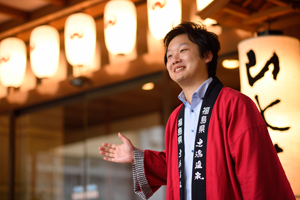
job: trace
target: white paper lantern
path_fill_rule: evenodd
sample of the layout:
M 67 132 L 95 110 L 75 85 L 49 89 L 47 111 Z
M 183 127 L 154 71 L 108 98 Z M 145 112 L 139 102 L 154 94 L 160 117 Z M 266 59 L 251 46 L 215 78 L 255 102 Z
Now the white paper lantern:
M 88 64 L 83 66 L 77 67 L 79 66 L 73 66 L 73 75 L 74 77 L 85 76 L 89 73 L 92 72 L 94 72 L 100 69 L 101 65 L 101 57 L 100 59 L 101 51 L 99 42 L 96 42 L 96 47 L 94 57 L 91 63 Z
M 300 150 L 300 105 L 299 101 L 300 97 L 300 69 L 299 65 L 300 61 L 300 45 L 299 40 L 291 37 L 283 36 L 268 35 L 247 39 L 239 43 L 238 47 L 240 64 L 240 69 L 241 91 L 254 100 L 266 121 L 272 141 L 276 147 L 284 150 L 278 154 L 296 196 L 300 194 L 300 158 L 299 154 Z
M 59 57 L 60 45 L 59 34 L 57 30 L 51 26 L 47 25 L 45 25 L 34 28 L 30 36 L 30 61 L 33 73 L 39 78 L 48 78 L 54 76 L 58 68 L 59 64 Z
M 152 35 L 157 39 L 162 39 L 170 30 L 181 22 L 181 17 L 182 13 L 181 8 L 181 0 L 147 0 L 147 4 L 148 18 L 149 29 Z
M 24 41 L 15 37 L 10 37 L 1 41 L 0 46 L 0 79 L 3 86 L 8 87 L 20 87 L 23 81 L 25 74 L 27 58 L 26 57 L 26 47 Z
M 133 51 L 136 43 L 137 20 L 135 4 L 131 1 L 125 0 L 113 0 L 115 1 L 110 1 L 105 5 L 104 14 L 104 25 L 105 43 L 107 48 L 110 53 L 114 55 L 121 54 L 126 55 Z
M 65 26 L 65 47 L 66 57 L 69 63 L 74 66 L 83 66 L 89 64 L 93 60 L 95 52 L 96 40 L 96 27 L 95 20 L 91 16 L 84 13 L 77 13 L 69 16 L 66 21 Z
M 25 92 L 35 89 L 37 85 L 37 80 L 35 75 L 32 70 L 32 67 L 29 65 L 31 65 L 29 61 L 27 61 L 26 69 L 25 71 L 25 75 L 22 83 L 21 86 L 20 86 L 18 91 L 23 92 Z

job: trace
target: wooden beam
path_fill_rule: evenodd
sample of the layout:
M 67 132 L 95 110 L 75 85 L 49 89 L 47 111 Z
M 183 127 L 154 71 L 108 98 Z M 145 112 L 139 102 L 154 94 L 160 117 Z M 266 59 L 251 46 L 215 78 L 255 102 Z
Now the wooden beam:
M 250 17 L 250 12 L 248 10 L 233 3 L 228 3 L 223 9 L 224 12 L 229 13 L 233 15 L 237 16 L 244 19 Z
M 280 7 L 276 7 L 265 10 L 265 11 L 252 14 L 248 19 L 243 20 L 243 23 L 246 24 L 259 23 L 264 21 L 268 19 L 269 18 L 275 18 L 275 17 L 283 15 L 289 13 L 294 12 L 294 9 L 289 5 L 290 6 Z
M 289 18 L 280 19 L 275 21 L 270 24 L 271 29 L 278 30 L 280 30 L 287 29 L 287 28 L 295 26 L 296 27 L 298 26 L 299 28 L 300 22 L 300 16 L 298 15 L 294 15 L 296 16 L 287 17 Z
M 242 5 L 242 7 L 246 7 L 253 1 L 251 0 L 246 0 Z
M 0 32 L 0 40 L 7 37 L 18 34 L 19 33 L 33 28 L 42 24 L 47 24 L 54 20 L 64 17 L 76 12 L 81 11 L 93 6 L 100 4 L 107 3 L 107 0 L 74 0 L 74 2 L 78 2 L 73 5 L 60 8 L 53 12 L 52 12 L 42 15 L 40 13 L 38 17 L 34 17 L 30 20 L 25 23 L 20 24 L 20 22 L 18 25 Z M 146 3 L 146 0 L 131 0 L 137 5 L 142 3 Z M 103 15 L 103 13 L 99 13 L 99 15 Z M 52 4 L 50 7 L 53 8 Z M 34 14 L 31 14 L 31 18 L 32 16 Z M 71 1 L 73 0 L 68 0 Z
M 215 0 L 206 7 L 202 10 L 197 13 L 197 15 L 198 15 L 203 19 L 209 18 L 216 13 L 222 9 L 227 5 L 230 0 Z
M 263 12 L 268 9 L 271 8 L 273 8 L 272 3 L 266 1 L 264 2 L 263 2 L 259 8 L 259 9 L 256 10 L 256 13 Z
M 7 6 L 3 4 L 0 4 L 0 13 L 8 16 L 14 19 L 21 21 L 25 21 L 28 17 L 28 13 L 11 7 Z
M 288 5 L 288 4 L 282 1 L 278 0 L 266 0 L 269 2 L 274 4 L 278 6 L 284 7 Z
M 66 0 L 43 0 L 47 2 L 48 2 L 53 5 L 59 6 L 63 6 L 67 4 Z

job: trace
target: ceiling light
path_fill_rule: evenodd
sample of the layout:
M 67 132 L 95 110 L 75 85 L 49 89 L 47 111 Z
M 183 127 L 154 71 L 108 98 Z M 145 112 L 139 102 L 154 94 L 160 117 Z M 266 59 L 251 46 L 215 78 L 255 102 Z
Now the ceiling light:
M 224 60 L 223 60 L 222 64 L 224 68 L 230 69 L 234 69 L 239 67 L 239 61 L 235 59 L 226 59 Z
M 150 82 L 145 84 L 142 86 L 143 91 L 144 90 L 152 90 L 154 87 L 154 83 Z

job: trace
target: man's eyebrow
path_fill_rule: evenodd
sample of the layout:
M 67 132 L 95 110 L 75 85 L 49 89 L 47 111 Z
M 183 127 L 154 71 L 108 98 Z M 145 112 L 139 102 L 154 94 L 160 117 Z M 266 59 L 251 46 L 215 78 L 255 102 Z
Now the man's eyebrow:
M 187 45 L 188 45 L 188 43 L 184 43 L 186 42 L 178 44 L 178 46 Z M 169 49 L 165 52 L 167 53 L 171 50 Z

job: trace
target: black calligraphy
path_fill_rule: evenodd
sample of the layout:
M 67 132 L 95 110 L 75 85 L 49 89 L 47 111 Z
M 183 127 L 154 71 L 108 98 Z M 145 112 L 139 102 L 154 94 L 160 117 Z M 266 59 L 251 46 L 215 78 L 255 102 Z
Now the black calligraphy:
M 255 82 L 263 78 L 266 72 L 269 71 L 269 67 L 272 63 L 274 67 L 272 72 L 273 78 L 275 81 L 277 78 L 277 76 L 280 70 L 279 61 L 279 59 L 276 53 L 274 52 L 272 56 L 265 64 L 261 71 L 254 77 L 251 76 L 250 72 L 250 68 L 255 66 L 256 64 L 256 58 L 255 53 L 253 50 L 249 50 L 251 51 L 247 52 L 247 56 L 249 61 L 246 65 L 248 81 L 250 86 L 253 86 Z M 286 131 L 290 129 L 290 127 L 278 127 L 274 126 L 267 122 L 265 115 L 265 113 L 267 109 L 272 107 L 279 103 L 280 103 L 281 100 L 277 99 L 269 104 L 268 106 L 263 109 L 261 107 L 258 99 L 258 95 L 255 95 L 255 99 L 258 105 L 261 114 L 267 126 L 268 127 L 273 130 L 278 131 Z M 277 153 L 279 153 L 283 151 L 284 150 L 277 145 L 279 144 L 275 144 L 274 146 L 276 150 Z
M 270 63 L 274 65 L 273 73 L 272 71 L 273 77 L 273 78 L 275 81 L 279 72 L 280 67 L 279 66 L 279 60 L 277 55 L 275 52 L 273 55 L 266 63 L 262 70 L 253 78 L 250 73 L 250 68 L 256 65 L 256 58 L 255 54 L 253 50 L 250 50 L 247 54 L 249 62 L 250 63 L 246 63 L 247 73 L 248 81 L 251 87 L 252 86 L 253 86 L 255 82 L 264 77 L 265 73 L 269 70 Z
M 290 127 L 276 127 L 271 125 L 266 121 L 265 114 L 264 114 L 267 109 L 279 103 L 281 101 L 278 99 L 274 101 L 270 104 L 264 109 L 262 109 L 259 102 L 258 97 L 259 96 L 255 95 L 255 98 L 259 108 L 262 116 L 267 126 L 268 127 L 272 129 L 272 130 L 281 131 L 286 131 L 290 129 Z

